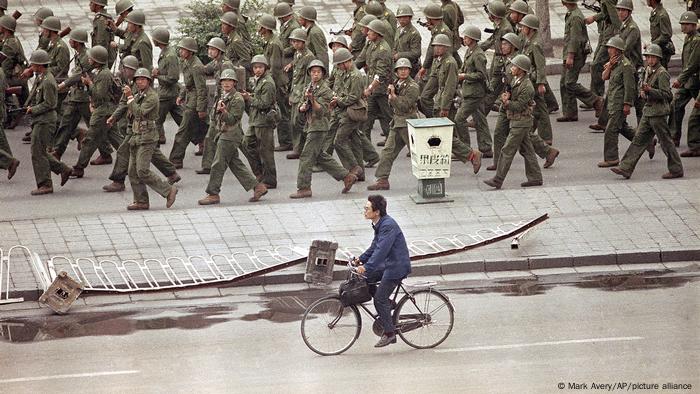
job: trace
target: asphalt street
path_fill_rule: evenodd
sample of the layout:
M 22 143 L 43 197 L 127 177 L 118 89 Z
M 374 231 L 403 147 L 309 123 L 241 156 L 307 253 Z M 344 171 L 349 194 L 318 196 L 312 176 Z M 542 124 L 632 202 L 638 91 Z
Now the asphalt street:
M 382 350 L 371 347 L 377 341 L 365 317 L 363 331 L 355 346 L 341 356 L 321 357 L 308 350 L 300 338 L 299 323 L 305 306 L 331 290 L 284 290 L 254 294 L 241 289 L 240 295 L 217 301 L 203 299 L 150 305 L 82 307 L 63 317 L 51 315 L 45 310 L 17 311 L 0 319 L 0 393 L 75 392 L 200 392 L 355 392 L 368 390 L 385 392 L 538 393 L 577 392 L 576 387 L 610 384 L 623 391 L 634 391 L 628 387 L 658 384 L 658 389 L 643 392 L 697 392 L 700 343 L 697 333 L 700 287 L 696 272 L 676 273 L 653 271 L 618 275 L 592 273 L 572 278 L 507 279 L 474 283 L 454 281 L 441 283 L 455 305 L 455 326 L 450 337 L 435 350 L 415 350 L 400 342 Z M 662 390 L 662 385 L 671 383 L 686 389 Z

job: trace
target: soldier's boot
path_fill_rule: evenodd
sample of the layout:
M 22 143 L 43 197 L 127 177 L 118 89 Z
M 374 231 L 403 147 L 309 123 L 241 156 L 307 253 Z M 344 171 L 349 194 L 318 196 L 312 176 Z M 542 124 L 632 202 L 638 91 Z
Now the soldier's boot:
M 383 178 L 381 179 L 377 179 L 377 180 L 374 184 L 367 186 L 367 190 L 373 191 L 382 190 L 390 190 L 390 185 L 388 179 Z
M 292 199 L 295 199 L 308 198 L 312 197 L 312 192 L 310 188 L 308 189 L 300 189 L 296 192 L 292 194 L 291 193 L 289 197 Z
M 521 184 L 521 187 L 530 187 L 541 186 L 543 185 L 543 181 L 541 180 L 533 180 L 531 181 L 522 182 Z
M 149 208 L 149 204 L 147 203 L 141 203 L 133 202 L 133 203 L 127 206 L 127 210 L 148 210 Z
M 167 177 L 167 179 L 168 183 L 172 185 L 180 181 L 181 179 L 181 177 L 177 172 Z
M 605 130 L 605 126 L 601 125 L 597 123 L 596 123 L 589 125 L 589 128 L 595 131 L 601 131 L 601 132 Z
M 386 138 L 382 140 L 377 142 L 376 145 L 376 146 L 380 147 L 384 147 L 386 143 Z
M 669 172 L 662 175 L 662 178 L 665 179 L 669 179 L 680 178 L 684 176 L 684 175 L 683 171 L 679 171 L 681 172 L 673 173 Z
M 497 167 L 497 166 L 495 163 L 491 165 L 486 168 L 488 172 L 489 171 L 496 171 Z
M 12 179 L 12 178 L 16 173 L 18 167 L 20 163 L 20 161 L 16 159 L 12 159 L 12 160 L 8 168 L 8 172 L 7 176 L 8 180 Z
M 60 174 L 61 178 L 60 186 L 64 186 L 70 178 L 72 173 L 72 169 L 70 167 L 66 167 Z
M 467 159 L 472 165 L 474 174 L 478 173 L 481 167 L 482 163 L 482 152 L 479 151 L 475 149 L 472 149 L 472 150 L 468 156 Z
M 204 198 L 198 200 L 198 204 L 201 205 L 210 205 L 219 204 L 220 202 L 220 196 L 218 195 L 213 195 L 209 194 Z
M 543 166 L 544 169 L 550 168 L 554 163 L 560 152 L 557 148 L 552 148 L 548 153 L 545 162 Z
M 109 184 L 102 187 L 102 189 L 106 192 L 120 192 L 125 190 L 125 185 L 123 181 L 121 182 L 117 181 L 113 181 L 113 182 Z
M 285 158 L 292 160 L 299 159 L 300 155 L 300 153 L 295 151 L 293 151 L 285 156 L 287 157 Z
M 204 152 L 204 145 L 203 143 L 199 143 L 198 145 L 197 143 L 197 149 L 195 152 L 195 156 L 202 156 Z
M 22 142 L 26 144 L 29 144 L 31 141 L 31 135 L 26 135 L 22 138 Z
M 502 185 L 503 182 L 494 177 L 494 178 L 489 179 L 482 181 L 489 186 L 499 189 L 503 186 Z
M 172 186 L 166 200 L 166 208 L 170 208 L 174 204 L 178 191 L 177 187 L 173 186 Z
M 201 169 L 195 170 L 195 173 L 198 174 L 210 174 L 211 170 L 207 168 L 203 168 Z
M 610 168 L 610 170 L 614 173 L 622 176 L 626 179 L 630 179 L 632 173 L 621 168 L 617 167 Z
M 343 180 L 344 186 L 342 190 L 343 195 L 344 194 L 348 192 L 349 192 L 353 185 L 357 182 L 357 178 L 354 174 L 349 172 L 344 178 Z
M 700 157 L 700 149 L 688 149 L 680 153 L 680 156 L 683 157 Z
M 101 165 L 105 165 L 112 164 L 112 159 L 111 155 L 104 156 L 100 154 L 97 158 L 91 161 L 90 162 L 91 165 L 96 165 L 94 166 Z
M 363 168 L 359 166 L 356 166 L 348 170 L 352 173 L 357 177 L 357 181 L 365 181 L 365 174 Z
M 34 190 L 32 190 L 30 194 L 34 196 L 41 195 L 49 194 L 53 193 L 53 188 L 49 186 L 42 186 Z
M 602 115 L 604 101 L 602 97 L 598 96 L 595 101 L 594 100 L 593 106 L 595 110 L 595 114 L 596 118 L 600 117 L 601 113 Z
M 649 158 L 649 159 L 653 159 L 653 158 L 655 155 L 656 149 L 656 145 L 658 141 L 656 137 L 652 139 L 652 142 L 647 146 L 647 150 Z
M 564 114 L 562 117 L 556 118 L 556 121 L 559 122 L 574 122 L 578 121 L 578 117 L 572 114 Z
M 263 183 L 258 183 L 254 188 L 254 193 L 252 197 L 247 201 L 251 202 L 255 202 L 259 201 L 261 197 L 268 193 L 268 187 Z
M 70 177 L 77 178 L 82 178 L 84 175 L 84 169 L 76 166 L 74 166 L 71 171 Z
M 613 160 L 611 161 L 602 161 L 597 164 L 598 167 L 603 168 L 614 167 L 618 165 L 619 164 L 619 160 Z

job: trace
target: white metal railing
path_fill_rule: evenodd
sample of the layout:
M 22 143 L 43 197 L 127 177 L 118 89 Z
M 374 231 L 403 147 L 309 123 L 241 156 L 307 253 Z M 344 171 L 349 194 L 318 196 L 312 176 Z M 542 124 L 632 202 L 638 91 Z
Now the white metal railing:
M 11 247 L 5 252 L 0 248 L 0 304 L 5 304 L 23 302 L 24 298 L 10 298 L 10 274 L 13 263 L 13 252 L 18 251 L 24 252 L 24 257 L 29 261 L 41 288 L 45 291 L 51 283 L 56 274 L 50 275 L 38 254 L 29 250 L 26 246 L 16 245 Z

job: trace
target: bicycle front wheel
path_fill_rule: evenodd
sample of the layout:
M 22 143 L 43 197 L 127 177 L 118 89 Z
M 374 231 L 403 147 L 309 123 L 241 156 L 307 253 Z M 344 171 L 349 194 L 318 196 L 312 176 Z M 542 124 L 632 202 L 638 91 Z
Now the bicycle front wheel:
M 320 355 L 339 355 L 351 347 L 359 336 L 361 329 L 361 318 L 359 312 L 355 306 L 344 307 L 338 296 L 329 296 L 316 301 L 308 307 L 303 316 L 301 323 L 301 336 L 308 348 Z
M 414 292 L 403 297 L 399 302 L 394 313 L 394 322 L 400 336 L 405 343 L 415 348 L 422 349 L 435 347 L 442 343 L 449 335 L 454 323 L 454 309 L 447 296 L 433 289 L 427 289 Z

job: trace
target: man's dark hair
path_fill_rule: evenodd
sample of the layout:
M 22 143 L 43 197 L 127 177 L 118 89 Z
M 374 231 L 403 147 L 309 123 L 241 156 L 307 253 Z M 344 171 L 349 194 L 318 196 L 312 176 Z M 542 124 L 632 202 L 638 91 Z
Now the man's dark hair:
M 385 198 L 381 195 L 370 195 L 369 197 L 368 195 L 368 200 L 371 204 L 373 209 L 373 211 L 379 211 L 381 217 L 386 216 L 387 213 L 386 210 L 387 203 Z

